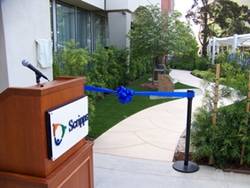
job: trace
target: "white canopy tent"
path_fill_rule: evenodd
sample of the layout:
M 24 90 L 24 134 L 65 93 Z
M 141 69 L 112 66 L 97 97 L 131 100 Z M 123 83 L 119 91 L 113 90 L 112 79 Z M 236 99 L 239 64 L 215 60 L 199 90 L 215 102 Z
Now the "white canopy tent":
M 230 49 L 232 53 L 236 53 L 237 48 L 242 47 L 250 47 L 250 32 L 249 34 L 245 34 L 239 35 L 236 34 L 233 36 L 222 38 L 218 38 L 214 37 L 209 40 L 208 51 L 208 53 L 212 60 L 213 65 L 214 63 L 216 54 L 220 53 L 221 47 L 227 47 L 227 49 Z

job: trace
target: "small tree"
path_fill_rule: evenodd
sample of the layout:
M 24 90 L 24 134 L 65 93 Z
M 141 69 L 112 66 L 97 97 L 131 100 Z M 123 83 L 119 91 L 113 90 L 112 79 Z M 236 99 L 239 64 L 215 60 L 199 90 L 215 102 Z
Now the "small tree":
M 140 7 L 136 10 L 135 15 L 135 17 L 132 28 L 129 34 L 131 41 L 132 53 L 138 56 L 147 56 L 153 59 L 166 53 L 167 34 L 168 33 L 164 32 L 164 29 L 167 25 L 167 15 L 161 13 L 159 8 L 156 6 L 149 6 L 145 7 Z
M 131 49 L 133 55 L 138 56 L 142 56 L 150 58 L 153 65 L 156 60 L 164 55 L 169 54 L 197 54 L 197 44 L 189 26 L 179 20 L 181 13 L 175 12 L 170 15 L 161 12 L 157 6 L 148 6 L 146 7 L 139 7 L 135 13 L 135 17 L 132 28 L 129 34 L 131 41 Z
M 196 25 L 200 25 L 199 40 L 200 43 L 202 47 L 202 51 L 201 52 L 203 57 L 206 57 L 207 55 L 207 48 L 209 40 L 209 38 L 211 35 L 209 28 L 209 15 L 210 9 L 209 4 L 209 0 L 194 0 L 194 3 L 191 8 L 188 12 L 186 16 L 186 18 L 191 19 Z

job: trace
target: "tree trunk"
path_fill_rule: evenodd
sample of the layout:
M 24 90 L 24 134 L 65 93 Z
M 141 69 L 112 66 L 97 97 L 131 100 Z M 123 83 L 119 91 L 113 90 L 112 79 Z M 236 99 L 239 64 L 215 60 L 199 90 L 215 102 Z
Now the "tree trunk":
M 219 98 L 219 87 L 220 71 L 220 64 L 216 64 L 216 78 L 214 90 L 213 104 L 212 117 L 212 125 L 213 127 L 216 126 L 217 122 L 218 104 Z M 214 158 L 212 154 L 209 159 L 209 165 L 213 165 L 214 163 Z
M 220 71 L 220 64 L 216 64 L 216 78 L 214 92 L 213 105 L 212 120 L 212 125 L 215 126 L 216 126 L 217 120 L 218 105 L 219 97 L 219 87 Z
M 249 119 L 248 115 L 250 112 L 250 72 L 249 70 L 249 74 L 248 77 L 249 75 L 248 88 L 247 102 L 246 109 L 247 116 L 246 119 L 246 125 L 250 124 L 249 123 Z M 245 144 L 243 143 L 241 147 L 241 152 L 240 161 L 240 165 L 243 165 L 244 163 L 245 148 Z M 244 134 L 246 134 L 245 132 Z
M 209 34 L 208 21 L 208 13 L 206 12 L 204 12 L 204 27 L 202 31 L 203 36 L 202 41 L 202 55 L 203 57 L 207 57 L 207 53 L 208 39 Z

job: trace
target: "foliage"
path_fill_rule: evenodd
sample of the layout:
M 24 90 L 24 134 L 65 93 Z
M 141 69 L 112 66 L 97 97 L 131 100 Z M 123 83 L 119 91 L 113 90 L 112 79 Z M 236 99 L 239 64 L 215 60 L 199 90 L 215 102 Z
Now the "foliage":
M 237 57 L 238 57 L 238 54 L 235 54 L 235 58 L 231 59 L 227 58 L 229 57 L 228 53 L 221 53 L 216 57 L 215 62 L 221 64 L 221 77 L 220 81 L 222 85 L 223 84 L 233 88 L 238 91 L 240 92 L 238 93 L 246 97 L 248 89 L 247 87 L 248 83 L 248 73 L 247 69 L 248 67 L 244 64 L 240 64 Z
M 244 64 L 240 64 L 235 60 L 231 60 L 229 61 L 227 53 L 221 53 L 216 57 L 215 62 L 216 63 L 221 64 L 220 81 L 220 83 L 229 87 L 231 87 L 238 91 L 240 95 L 246 96 L 248 88 L 247 89 L 248 81 L 248 67 Z M 215 81 L 215 73 L 214 75 L 215 70 L 215 66 L 210 67 L 207 71 L 202 71 L 196 70 L 192 71 L 192 74 L 200 78 L 202 78 L 208 81 L 213 82 Z
M 129 80 L 132 81 L 139 78 L 144 75 L 151 72 L 152 71 L 152 67 L 150 59 L 146 56 L 138 56 L 138 57 L 132 54 L 131 53 L 131 57 L 129 65 Z
M 215 77 L 215 75 L 212 70 L 213 69 L 205 70 L 207 71 L 202 71 L 195 69 L 197 70 L 193 70 L 192 73 L 192 75 L 196 76 L 196 77 L 204 79 L 208 81 L 213 82 Z
M 129 37 L 131 40 L 131 45 L 133 52 L 134 55 L 137 56 L 143 55 L 144 56 L 148 56 L 152 58 L 163 55 L 166 53 L 167 41 L 168 40 L 167 36 L 167 32 L 164 32 L 164 28 L 168 27 L 167 26 L 167 16 L 166 14 L 162 14 L 160 10 L 157 6 L 148 6 L 146 7 L 140 7 L 136 10 L 135 14 L 135 18 L 133 22 L 132 28 L 129 33 Z
M 194 147 L 194 158 L 201 160 L 207 159 L 212 155 L 215 161 L 215 165 L 222 167 L 232 164 L 239 164 L 240 160 L 241 150 L 241 144 L 246 144 L 247 148 L 245 152 L 245 156 L 244 158 L 245 164 L 250 165 L 250 147 L 248 147 L 250 142 L 250 129 L 246 122 L 247 118 L 250 118 L 249 114 L 244 112 L 245 102 L 240 102 L 224 108 L 219 109 L 218 117 L 218 121 L 216 126 L 211 126 L 211 113 L 206 110 L 205 108 L 201 108 L 195 116 L 195 121 L 193 122 L 192 137 L 192 143 Z
M 239 64 L 235 64 L 223 63 L 222 66 L 222 76 L 221 83 L 229 86 L 237 90 L 241 95 L 246 96 L 248 91 L 247 84 L 248 86 L 248 73 L 247 71 L 242 69 Z
M 176 12 L 169 16 L 168 21 L 168 34 L 169 38 L 168 45 L 168 54 L 172 55 L 172 57 L 169 63 L 172 68 L 176 68 L 180 69 L 191 70 L 195 69 L 197 63 L 199 63 L 199 68 L 202 63 L 203 65 L 203 61 L 198 61 L 199 57 L 197 56 L 198 52 L 198 45 L 189 25 L 188 25 L 183 22 L 179 21 L 179 18 L 181 14 L 177 12 Z
M 179 60 L 188 59 L 189 62 L 194 62 L 198 50 L 197 43 L 193 34 L 189 26 L 183 22 L 182 23 L 179 19 L 181 15 L 179 12 L 174 12 L 169 15 L 160 11 L 159 7 L 155 6 L 148 6 L 146 7 L 139 7 L 135 13 L 135 17 L 132 28 L 129 34 L 131 41 L 131 48 L 132 66 L 139 66 L 141 60 L 144 60 L 146 64 L 146 67 L 151 67 L 147 65 L 149 60 L 154 63 L 161 57 L 167 54 L 173 56 Z M 132 74 L 136 74 L 135 73 L 132 69 Z
M 230 36 L 236 34 L 243 34 L 248 33 L 250 32 L 250 28 L 248 24 L 250 24 L 250 12 L 248 11 L 248 7 L 245 5 L 239 6 L 237 3 L 230 0 L 215 0 L 210 6 L 211 12 L 210 17 L 210 30 L 214 33 L 211 33 L 215 36 L 219 37 L 223 37 Z
M 196 57 L 198 50 L 198 45 L 196 41 L 195 37 L 189 25 L 179 20 L 181 15 L 181 13 L 177 12 L 175 12 L 168 16 L 167 35 L 167 39 L 168 39 L 166 44 L 167 46 L 167 53 L 171 55 L 178 56 L 183 56 L 190 57 L 194 59 Z
M 110 88 L 115 88 L 120 85 L 126 84 L 127 80 L 126 73 L 128 68 L 127 61 L 127 52 L 124 50 L 120 50 L 113 47 L 107 49 L 99 47 L 98 47 L 96 51 L 91 55 L 91 60 L 89 64 L 89 68 L 88 75 L 91 82 L 93 82 L 98 85 Z
M 176 56 L 172 57 L 170 61 L 169 62 L 171 68 L 176 69 L 191 70 L 195 69 L 195 58 L 193 57 L 191 57 L 187 55 L 182 55 L 184 56 Z
M 193 131 L 192 136 L 194 148 L 194 154 L 195 158 L 205 160 L 203 159 L 209 160 L 213 159 L 216 166 L 223 167 L 232 164 L 240 165 L 241 164 L 245 164 L 250 165 L 250 149 L 249 145 L 250 141 L 250 129 L 249 125 L 250 119 L 250 114 L 246 112 L 246 101 L 238 102 L 230 106 L 221 108 L 218 112 L 216 125 L 212 125 L 212 113 L 215 97 L 210 88 L 206 94 L 206 100 L 203 108 L 201 108 L 195 116 L 195 120 L 193 124 Z M 228 54 L 219 54 L 216 59 L 216 63 L 221 63 L 221 69 L 220 73 L 221 75 L 219 83 L 234 88 L 241 95 L 246 96 L 248 88 L 247 89 L 248 81 L 248 72 L 246 68 L 235 61 L 231 61 L 228 64 Z M 211 82 L 214 82 L 215 73 L 215 67 L 213 67 L 207 71 L 193 71 L 193 74 L 200 74 L 201 78 L 205 78 Z M 231 93 L 232 89 L 223 87 L 220 91 L 220 97 L 226 94 Z M 208 84 L 213 88 L 213 84 Z
M 209 69 L 210 66 L 211 68 L 211 64 L 207 57 L 198 57 L 197 55 L 193 56 L 188 55 L 184 55 L 182 56 L 176 56 L 171 59 L 169 63 L 170 63 L 171 68 L 179 69 L 190 70 L 195 70 L 193 69 L 201 70 L 205 70 Z
M 195 69 L 202 70 L 208 70 L 211 66 L 210 60 L 208 58 L 204 57 L 197 57 L 195 61 Z
M 81 76 L 86 75 L 86 65 L 87 65 L 90 58 L 90 57 L 87 50 L 80 48 L 78 48 L 78 45 L 72 41 L 66 43 L 64 48 L 56 53 L 55 52 L 54 58 L 54 62 L 53 66 L 54 74 L 55 77 L 61 75 Z
M 209 28 L 209 14 L 210 10 L 209 5 L 209 0 L 194 0 L 194 3 L 191 8 L 188 12 L 186 16 L 186 18 L 191 19 L 196 25 L 200 25 L 200 27 L 199 40 L 202 47 L 202 56 L 205 57 L 207 56 L 207 48 L 209 40 L 209 38 L 211 35 Z
M 127 50 L 120 50 L 112 47 L 108 49 L 105 49 L 100 47 L 91 55 L 86 49 L 78 48 L 78 45 L 73 42 L 66 43 L 64 48 L 55 53 L 54 58 L 53 70 L 54 72 L 54 77 L 61 76 L 84 76 L 87 82 L 87 84 L 107 87 L 114 88 L 121 84 L 126 84 L 127 80 Z M 89 99 L 89 105 L 91 117 L 90 119 L 93 119 L 93 117 L 95 106 L 94 104 L 97 98 L 102 97 L 100 94 L 88 93 Z
M 215 36 L 218 37 L 230 36 L 236 34 L 242 34 L 250 32 L 250 28 L 247 23 L 250 23 L 250 12 L 248 11 L 248 7 L 244 5 L 240 6 L 236 3 L 230 0 L 215 0 L 211 4 L 209 0 L 194 0 L 194 4 L 188 12 L 186 16 L 187 18 L 192 20 L 195 24 L 200 25 L 200 30 L 199 37 L 200 43 L 202 46 L 202 55 L 207 57 L 207 48 L 209 40 L 209 37 Z

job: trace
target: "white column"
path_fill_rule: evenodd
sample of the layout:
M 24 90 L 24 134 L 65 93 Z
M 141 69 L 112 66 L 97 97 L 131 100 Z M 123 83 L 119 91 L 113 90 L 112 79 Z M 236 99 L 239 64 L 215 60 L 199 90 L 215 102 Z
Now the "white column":
M 2 15 L 1 0 L 0 2 L 0 34 L 1 32 L 0 37 L 0 93 L 7 88 L 9 84 L 8 75 L 7 66 L 6 47 L 4 33 L 3 35 L 4 31 L 3 24 Z
M 216 63 L 215 62 L 215 53 L 216 41 L 216 37 L 213 37 L 212 46 L 212 64 Z
M 232 52 L 235 53 L 236 53 L 236 52 L 238 45 L 238 35 L 236 34 L 235 33 L 234 37 Z
M 110 45 L 113 45 L 119 48 L 129 48 L 130 44 L 130 42 L 128 36 L 127 36 L 130 30 L 131 26 L 131 22 L 132 18 L 131 13 L 124 10 L 125 11 L 110 12 L 108 13 L 108 17 L 109 23 L 108 21 L 109 29 L 109 39 Z
M 219 43 L 217 43 L 216 48 L 216 54 L 219 54 L 220 52 L 220 47 Z
M 56 23 L 57 25 L 56 20 L 56 0 L 52 0 L 52 16 L 51 14 L 52 18 L 53 26 L 52 25 L 53 29 L 53 42 L 54 50 L 56 53 L 57 49 L 57 30 Z
M 211 58 L 211 39 L 209 39 L 209 44 L 208 42 L 207 50 L 209 58 Z

